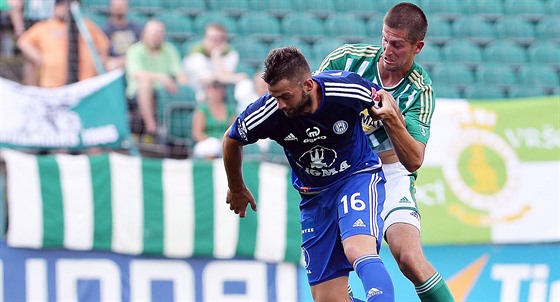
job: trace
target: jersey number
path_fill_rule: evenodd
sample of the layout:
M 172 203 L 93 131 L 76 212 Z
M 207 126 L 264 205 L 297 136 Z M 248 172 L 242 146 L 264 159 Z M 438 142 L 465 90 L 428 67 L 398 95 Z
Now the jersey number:
M 353 194 L 352 194 L 350 198 L 350 202 L 348 202 L 348 195 L 344 195 L 341 199 L 341 201 L 343 204 L 344 210 L 344 214 L 348 214 L 348 203 L 350 203 L 350 206 L 352 210 L 357 211 L 362 211 L 366 208 L 366 204 L 363 200 L 359 199 L 361 193 L 357 192 Z

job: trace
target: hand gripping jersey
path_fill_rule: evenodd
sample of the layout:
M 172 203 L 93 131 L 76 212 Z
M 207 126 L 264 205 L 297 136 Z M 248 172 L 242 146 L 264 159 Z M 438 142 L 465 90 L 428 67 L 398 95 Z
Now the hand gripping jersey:
M 392 87 L 382 87 L 393 96 L 398 103 L 401 113 L 405 118 L 407 130 L 415 140 L 427 144 L 430 134 L 430 125 L 435 105 L 435 94 L 432 87 L 432 81 L 422 67 L 414 63 L 412 67 L 400 82 Z M 366 44 L 346 44 L 332 51 L 321 63 L 318 71 L 333 70 L 345 70 L 354 72 L 380 86 L 382 83 L 378 68 L 378 63 L 381 57 L 382 47 Z M 375 122 L 367 115 L 362 115 L 364 131 L 368 134 L 374 149 L 377 153 L 392 149 L 394 149 L 380 121 Z
M 311 193 L 320 192 L 335 183 L 357 173 L 379 169 L 381 165 L 378 157 L 370 148 L 368 139 L 362 130 L 360 112 L 373 105 L 372 89 L 378 90 L 378 86 L 353 73 L 342 71 L 330 71 L 317 74 L 312 77 L 321 87 L 323 98 L 317 111 L 312 115 L 289 118 L 279 109 L 277 99 L 267 94 L 246 108 L 233 123 L 229 137 L 245 144 L 253 143 L 260 139 L 269 138 L 283 146 L 292 171 L 293 186 L 302 193 Z

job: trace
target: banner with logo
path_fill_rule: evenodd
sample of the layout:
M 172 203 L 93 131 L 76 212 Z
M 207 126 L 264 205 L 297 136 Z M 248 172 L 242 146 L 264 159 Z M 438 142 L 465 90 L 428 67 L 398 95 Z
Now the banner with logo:
M 282 263 L 274 264 L 244 259 L 223 260 L 213 259 L 175 259 L 156 257 L 133 256 L 107 252 L 82 252 L 63 250 L 34 250 L 7 247 L 4 242 L 0 242 L 0 301 L 10 302 L 31 301 L 169 301 L 305 301 L 298 298 L 298 265 L 291 263 Z
M 222 160 L 202 161 L 142 158 L 114 153 L 98 155 L 70 155 L 66 154 L 35 156 L 3 148 L 0 153 L 6 163 L 8 212 L 9 222 L 7 241 L 9 246 L 41 249 L 62 248 L 73 250 L 104 250 L 133 255 L 143 254 L 160 255 L 168 257 L 209 257 L 221 259 L 236 257 L 244 257 L 271 262 L 285 261 L 299 263 L 301 258 L 299 215 L 299 194 L 291 187 L 289 167 L 269 163 L 246 162 L 243 169 L 246 184 L 253 194 L 258 204 L 257 213 L 249 209 L 246 217 L 241 219 L 231 211 L 225 201 L 227 186 Z
M 64 149 L 79 150 L 91 147 L 103 147 L 120 149 L 130 147 L 130 131 L 128 123 L 123 70 L 115 71 L 59 88 L 47 88 L 24 86 L 0 77 L 0 147 L 36 149 Z
M 419 172 L 417 183 L 417 200 L 421 207 L 423 243 L 430 244 L 469 243 L 490 243 L 560 242 L 560 96 L 545 98 L 476 102 L 458 100 L 438 101 L 431 128 L 431 137 L 426 150 L 424 163 Z

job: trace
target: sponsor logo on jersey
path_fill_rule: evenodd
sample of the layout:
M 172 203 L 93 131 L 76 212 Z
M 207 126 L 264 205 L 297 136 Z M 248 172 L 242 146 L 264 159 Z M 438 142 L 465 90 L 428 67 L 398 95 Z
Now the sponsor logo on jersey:
M 241 137 L 243 140 L 247 140 L 247 128 L 245 122 L 246 121 L 238 120 L 237 127 L 238 125 L 238 132 Z
M 333 126 L 333 131 L 337 134 L 342 134 L 346 132 L 348 128 L 348 124 L 347 122 L 343 120 L 338 120 Z
M 382 122 L 381 120 L 373 120 L 373 119 L 369 114 L 367 110 L 367 108 L 360 113 L 362 121 L 362 127 L 363 131 L 367 134 L 371 134 L 372 133 L 384 124 Z
M 284 139 L 284 141 L 297 141 L 298 139 L 293 133 L 289 133 Z
M 410 201 L 405 197 L 404 197 L 400 199 L 399 202 L 400 203 L 410 203 Z
M 300 232 L 302 232 L 301 234 L 311 233 L 314 232 L 314 228 L 308 228 L 304 229 Z
M 302 142 L 307 143 L 312 143 L 318 140 L 322 139 L 326 139 L 326 136 L 320 136 L 320 129 L 317 127 L 313 127 L 311 128 L 307 128 L 306 130 L 306 134 L 307 134 L 309 138 L 307 138 Z

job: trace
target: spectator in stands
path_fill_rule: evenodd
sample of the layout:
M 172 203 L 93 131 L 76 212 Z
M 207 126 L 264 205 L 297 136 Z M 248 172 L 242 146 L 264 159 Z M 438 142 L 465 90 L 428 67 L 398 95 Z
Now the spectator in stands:
M 22 53 L 28 61 L 34 65 L 34 73 L 39 72 L 39 86 L 46 87 L 59 87 L 67 84 L 70 52 L 69 54 L 69 0 L 55 0 L 54 13 L 54 17 L 37 23 L 23 33 L 18 40 L 17 44 Z M 78 44 L 79 58 L 77 62 L 79 71 L 78 78 L 80 81 L 94 76 L 98 73 L 94 64 L 94 55 L 99 55 L 102 62 L 106 62 L 109 46 L 109 41 L 102 30 L 89 20 L 84 20 L 97 53 L 92 55 L 85 41 L 81 35 Z
M 207 84 L 205 90 L 206 100 L 198 104 L 193 114 L 192 133 L 193 138 L 196 143 L 193 150 L 193 157 L 198 158 L 213 159 L 221 156 L 222 145 L 221 140 L 225 131 L 231 124 L 236 116 L 236 109 L 235 104 L 227 103 L 226 96 L 225 85 L 217 81 Z
M 229 45 L 227 30 L 222 25 L 213 23 L 208 25 L 205 29 L 204 38 L 200 43 L 194 45 L 184 59 L 184 67 L 193 87 L 197 93 L 197 99 L 201 102 L 204 98 L 204 87 L 208 84 L 214 81 L 218 81 L 224 84 L 234 84 L 247 77 L 245 73 L 237 73 L 236 69 L 239 62 L 239 53 Z
M 139 41 L 142 31 L 142 26 L 132 21 L 128 20 L 127 16 L 128 12 L 128 0 L 111 0 L 109 7 L 109 18 L 107 23 L 103 28 L 103 30 L 111 42 L 109 57 L 107 64 L 107 70 L 113 70 L 119 68 L 124 67 L 126 62 L 125 55 L 127 48 L 138 41 Z
M 23 16 L 23 0 L 0 0 L 0 11 L 8 11 L 12 27 L 13 35 L 17 37 L 21 35 L 24 32 L 25 28 Z
M 187 78 L 182 68 L 180 54 L 174 45 L 165 41 L 165 26 L 161 21 L 153 19 L 147 22 L 144 27 L 141 40 L 129 47 L 126 53 L 127 96 L 133 105 L 137 105 L 144 124 L 144 132 L 150 135 L 157 135 L 157 125 L 154 111 L 155 101 L 155 91 L 158 89 L 165 89 L 172 93 L 177 93 L 177 85 L 187 85 Z
M 262 71 L 260 70 L 253 74 L 253 78 L 251 79 L 247 78 L 242 80 L 235 85 L 234 96 L 237 103 L 237 112 L 239 113 L 243 111 L 248 105 L 256 100 L 260 97 L 267 93 L 268 89 L 266 82 L 262 78 Z

